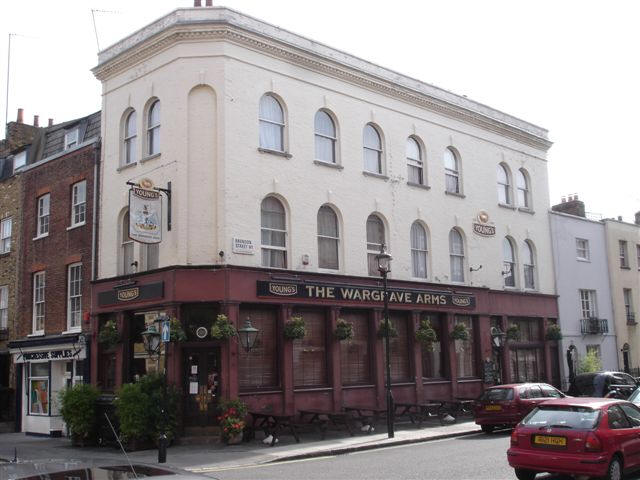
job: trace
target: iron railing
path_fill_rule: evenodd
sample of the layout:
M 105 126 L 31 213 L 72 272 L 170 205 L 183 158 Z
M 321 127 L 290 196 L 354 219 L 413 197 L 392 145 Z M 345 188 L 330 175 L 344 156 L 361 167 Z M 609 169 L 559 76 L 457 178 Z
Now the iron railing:
M 627 312 L 626 316 L 627 318 L 627 325 L 636 325 L 637 323 L 635 319 L 635 314 L 632 312 Z
M 608 319 L 590 318 L 581 319 L 581 334 L 601 334 L 608 333 Z

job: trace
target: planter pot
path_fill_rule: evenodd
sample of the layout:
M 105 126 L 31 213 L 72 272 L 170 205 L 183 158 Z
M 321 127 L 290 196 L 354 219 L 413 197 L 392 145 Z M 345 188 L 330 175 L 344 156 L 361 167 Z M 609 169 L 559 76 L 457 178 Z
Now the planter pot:
M 239 432 L 237 433 L 232 435 L 226 438 L 226 443 L 229 445 L 233 445 L 242 443 L 243 437 L 243 432 Z

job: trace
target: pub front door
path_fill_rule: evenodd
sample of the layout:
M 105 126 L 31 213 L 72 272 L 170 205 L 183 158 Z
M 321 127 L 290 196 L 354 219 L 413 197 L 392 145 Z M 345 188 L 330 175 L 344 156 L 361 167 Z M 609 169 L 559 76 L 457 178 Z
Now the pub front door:
M 185 383 L 184 388 L 186 395 L 184 403 L 184 423 L 186 427 L 203 427 L 216 425 L 217 406 L 220 389 L 219 381 L 220 377 L 220 347 L 199 347 L 197 348 L 187 348 L 183 350 L 184 354 L 183 363 L 185 369 L 183 378 Z

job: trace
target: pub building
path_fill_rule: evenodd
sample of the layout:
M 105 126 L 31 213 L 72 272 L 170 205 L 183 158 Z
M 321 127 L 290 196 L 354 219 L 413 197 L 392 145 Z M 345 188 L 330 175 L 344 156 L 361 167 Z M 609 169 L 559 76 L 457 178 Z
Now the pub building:
M 93 336 L 92 378 L 107 392 L 156 368 L 156 359 L 145 353 L 141 333 L 160 316 L 178 318 L 188 339 L 168 344 L 166 361 L 168 381 L 182 387 L 185 428 L 215 424 L 216 402 L 221 398 L 241 398 L 253 409 L 290 412 L 306 408 L 337 410 L 350 405 L 385 406 L 385 359 L 382 339 L 377 333 L 383 314 L 382 280 L 371 278 L 301 274 L 227 266 L 195 268 L 175 268 L 95 282 L 93 290 L 95 322 L 103 325 L 108 319 L 115 319 L 123 341 L 106 352 Z M 390 339 L 392 387 L 395 401 L 413 402 L 477 397 L 486 386 L 494 383 L 545 379 L 559 385 L 557 342 L 544 341 L 545 326 L 557 318 L 556 297 L 542 294 L 521 295 L 482 288 L 437 286 L 398 281 L 389 281 L 389 317 L 398 335 Z M 248 318 L 259 333 L 255 344 L 248 353 L 235 339 L 219 341 L 210 337 L 211 324 L 220 312 L 239 328 Z M 415 339 L 415 329 L 422 318 L 428 318 L 439 336 L 430 351 Z M 522 338 L 496 347 L 491 336 L 491 327 L 507 328 L 507 324 L 518 324 Z M 307 335 L 301 340 L 287 340 L 283 334 L 284 324 L 293 316 L 303 317 Z M 338 318 L 353 324 L 353 339 L 338 341 L 333 334 Z M 451 333 L 455 323 L 464 323 L 470 332 L 469 341 L 452 340 Z

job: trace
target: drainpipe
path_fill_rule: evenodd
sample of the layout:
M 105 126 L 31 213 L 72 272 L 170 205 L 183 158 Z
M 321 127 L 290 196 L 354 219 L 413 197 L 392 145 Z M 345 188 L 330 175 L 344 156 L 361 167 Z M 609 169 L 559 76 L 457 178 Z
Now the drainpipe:
M 96 256 L 97 243 L 97 239 L 98 217 L 97 213 L 98 209 L 97 205 L 100 182 L 99 175 L 100 154 L 101 148 L 101 139 L 99 136 L 94 146 L 94 174 L 93 178 L 94 180 L 93 197 L 92 220 L 92 238 L 91 257 L 92 267 L 91 279 L 96 281 L 97 273 Z

